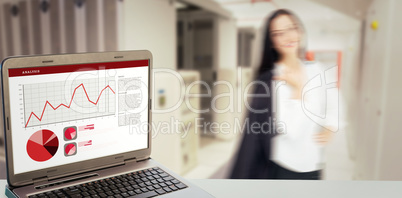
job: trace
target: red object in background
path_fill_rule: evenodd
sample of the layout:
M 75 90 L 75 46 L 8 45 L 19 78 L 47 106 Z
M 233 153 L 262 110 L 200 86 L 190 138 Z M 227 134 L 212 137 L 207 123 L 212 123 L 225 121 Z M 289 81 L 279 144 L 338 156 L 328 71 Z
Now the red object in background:
M 35 161 L 41 162 L 46 161 L 52 158 L 56 153 L 58 149 L 59 143 L 57 136 L 51 131 L 49 130 L 44 129 L 36 132 L 30 137 L 27 143 L 27 147 L 26 147 L 29 157 Z
M 340 78 L 341 70 L 342 56 L 342 52 L 340 51 L 338 51 L 338 57 L 337 61 L 338 67 L 338 80 L 337 85 L 339 88 L 340 84 Z
M 309 51 L 307 52 L 306 53 L 306 60 L 309 61 L 314 61 L 314 52 L 310 51 Z
M 342 58 L 342 52 L 340 51 L 322 50 L 318 50 L 316 51 L 307 51 L 305 55 L 306 60 L 311 61 L 315 61 L 315 55 L 318 53 L 336 53 L 337 60 L 336 61 L 337 67 L 338 65 L 337 72 L 337 87 L 341 86 L 340 85 L 340 76 L 341 72 Z

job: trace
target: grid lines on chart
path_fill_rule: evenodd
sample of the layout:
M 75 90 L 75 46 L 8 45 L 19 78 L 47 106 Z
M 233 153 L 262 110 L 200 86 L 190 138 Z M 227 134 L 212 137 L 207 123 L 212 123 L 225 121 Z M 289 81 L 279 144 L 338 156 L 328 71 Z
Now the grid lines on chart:
M 114 115 L 116 110 L 116 97 L 114 91 L 115 87 L 115 81 L 113 76 L 108 78 L 98 78 L 69 81 L 61 81 L 45 83 L 27 84 L 23 85 L 24 97 L 24 115 L 25 127 L 30 127 L 79 120 Z

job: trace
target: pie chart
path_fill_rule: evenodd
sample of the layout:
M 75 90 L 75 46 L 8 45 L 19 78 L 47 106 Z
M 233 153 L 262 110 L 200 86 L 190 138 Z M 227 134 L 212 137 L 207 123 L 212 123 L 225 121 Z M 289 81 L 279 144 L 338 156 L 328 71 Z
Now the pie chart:
M 52 158 L 56 153 L 58 149 L 59 143 L 59 141 L 57 137 L 53 132 L 49 130 L 44 129 L 36 132 L 30 137 L 27 143 L 27 152 L 30 158 L 35 161 L 39 162 L 43 162 L 48 160 Z
M 77 147 L 75 143 L 68 143 L 70 144 L 66 144 L 65 147 L 65 153 L 64 151 L 65 156 L 70 156 L 75 155 L 77 151 Z
M 73 127 L 68 127 L 64 128 L 64 139 L 67 140 L 73 140 L 77 138 L 77 131 L 75 126 L 71 126 Z

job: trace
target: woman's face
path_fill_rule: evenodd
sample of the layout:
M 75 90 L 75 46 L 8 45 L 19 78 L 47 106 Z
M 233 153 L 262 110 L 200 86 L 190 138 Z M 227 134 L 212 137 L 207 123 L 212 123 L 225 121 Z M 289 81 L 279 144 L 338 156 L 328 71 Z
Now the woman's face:
M 281 15 L 272 20 L 270 27 L 270 32 L 271 40 L 273 41 L 273 45 L 280 55 L 297 55 L 299 47 L 299 43 L 301 35 L 301 34 L 297 25 L 292 19 L 289 15 Z

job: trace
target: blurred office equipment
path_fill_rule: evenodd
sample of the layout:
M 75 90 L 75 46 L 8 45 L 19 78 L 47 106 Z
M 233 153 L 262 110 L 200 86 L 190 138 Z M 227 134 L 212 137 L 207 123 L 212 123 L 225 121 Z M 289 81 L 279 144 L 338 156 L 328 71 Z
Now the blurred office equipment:
M 19 22 L 20 28 L 19 28 L 21 32 L 20 35 L 21 45 L 20 43 L 21 49 L 21 54 L 29 54 L 31 49 L 30 48 L 29 38 L 28 19 L 28 6 L 27 2 L 23 1 L 19 1 L 18 4 L 20 17 L 20 21 Z M 24 44 L 28 44 L 28 47 L 24 46 Z
M 237 37 L 238 51 L 237 55 L 238 61 L 238 65 L 242 67 L 251 67 L 253 55 L 256 52 L 255 48 L 256 42 L 255 36 L 256 38 L 256 29 L 251 27 L 240 27 L 238 30 L 238 39 Z
M 102 38 L 103 38 L 104 31 L 102 31 L 104 27 L 103 20 L 104 20 L 103 15 L 103 10 L 102 10 L 104 5 L 102 1 L 86 1 L 87 10 L 85 18 L 86 18 L 86 35 L 87 41 L 86 45 L 87 47 L 87 51 L 104 51 L 104 43 Z
M 63 14 L 61 14 L 63 4 L 62 4 L 61 0 L 51 0 L 49 1 L 52 5 L 49 10 L 50 18 L 50 26 L 52 27 L 50 42 L 51 48 L 51 52 L 56 54 L 63 53 L 62 48 L 63 44 L 65 45 L 64 39 L 62 39 L 62 36 L 64 32 L 63 19 Z
M 178 65 L 178 69 L 191 69 L 200 71 L 201 80 L 207 84 L 208 88 L 202 85 L 201 92 L 206 93 L 210 88 L 212 91 L 212 97 L 205 97 L 201 98 L 201 105 L 202 109 L 210 109 L 210 111 L 201 114 L 202 118 L 207 122 L 221 123 L 225 121 L 233 122 L 235 117 L 233 112 L 217 113 L 212 109 L 214 103 L 213 98 L 224 92 L 228 93 L 230 90 L 222 88 L 225 86 L 230 85 L 231 89 L 236 90 L 236 60 L 232 58 L 236 56 L 236 34 L 237 30 L 234 19 L 206 10 L 201 9 L 193 6 L 189 6 L 178 9 L 177 27 Z M 223 109 L 231 105 L 228 97 L 215 102 L 219 102 L 219 106 Z M 230 84 L 217 86 L 214 83 L 220 81 L 224 81 Z M 217 135 L 206 131 L 205 134 L 215 136 Z M 225 137 L 220 134 L 216 137 Z
M 1 28 L 0 39 L 2 44 L 1 47 L 0 56 L 4 57 L 16 55 L 41 54 L 49 54 L 86 52 L 109 51 L 124 50 L 124 47 L 133 48 L 133 46 L 123 46 L 124 22 L 123 10 L 130 5 L 124 7 L 124 2 L 119 0 L 87 0 L 89 1 L 79 0 L 75 1 L 71 0 L 2 0 L 0 3 L 1 9 L 0 20 Z
M 199 135 L 199 130 L 195 122 L 199 115 L 196 111 L 200 109 L 200 98 L 191 95 L 200 93 L 200 84 L 190 84 L 197 81 L 201 78 L 199 72 L 195 71 L 180 71 L 174 74 L 164 71 L 156 71 L 154 76 L 155 80 L 154 88 L 153 115 L 153 150 L 152 157 L 159 161 L 178 173 L 183 174 L 196 166 L 198 162 Z
M 3 59 L 4 55 L 5 57 L 4 50 L 5 44 L 3 42 L 3 33 L 4 35 L 3 31 L 0 31 L 0 59 Z M 4 27 L 2 26 L 3 22 L 3 17 L 0 13 L 0 27 Z
M 43 27 L 43 26 L 40 19 L 41 12 L 46 9 L 47 11 L 48 7 L 43 2 L 41 7 L 41 1 L 37 0 L 32 0 L 34 1 L 26 1 L 28 4 L 28 18 L 29 22 L 31 25 L 29 27 L 32 41 L 33 51 L 30 52 L 33 54 L 43 54 L 44 52 L 42 38 L 43 40 L 42 33 L 43 29 L 50 31 L 50 27 Z M 19 54 L 15 54 L 13 55 L 17 55 Z
M 4 13 L 3 17 L 4 27 L 3 31 L 7 39 L 5 41 L 7 49 L 6 53 L 4 54 L 7 56 L 13 54 L 19 54 L 21 49 L 21 44 L 20 46 L 21 38 L 19 37 L 20 33 L 20 26 L 19 28 L 20 17 L 18 5 L 13 2 L 9 2 L 9 3 L 4 4 L 0 7 L 2 7 L 2 12 Z
M 214 97 L 210 103 L 212 111 L 212 121 L 216 123 L 221 127 L 223 123 L 228 124 L 230 128 L 226 129 L 222 128 L 219 132 L 211 130 L 211 131 L 215 136 L 216 138 L 224 140 L 230 140 L 237 136 L 240 131 L 234 131 L 241 129 L 236 127 L 236 122 L 239 121 L 238 101 L 242 97 L 238 97 L 237 76 L 237 70 L 227 69 L 217 69 L 216 74 L 216 83 L 213 87 L 213 95 Z M 242 106 L 245 104 L 239 104 Z
M 100 26 L 100 32 L 103 32 L 104 50 L 107 51 L 113 51 L 125 49 L 122 43 L 124 43 L 124 39 L 122 35 L 124 34 L 126 30 L 124 25 L 128 25 L 124 23 L 129 23 L 130 18 L 123 14 L 126 12 L 130 12 L 130 5 L 126 5 L 130 2 L 125 2 L 118 0 L 103 0 L 103 14 L 101 14 L 103 23 L 103 30 Z M 135 48 L 129 45 L 128 48 Z M 128 10 L 124 10 L 125 7 Z
M 57 35 L 57 27 L 51 26 L 53 25 L 50 20 L 51 15 L 50 10 L 58 11 L 58 7 L 54 5 L 52 6 L 51 7 L 49 1 L 45 0 L 41 0 L 40 2 L 39 0 L 39 7 L 34 7 L 33 13 L 34 12 L 38 12 L 39 9 L 39 21 L 41 29 L 40 28 L 40 33 L 42 44 L 42 53 L 44 54 L 48 54 L 52 53 L 52 46 L 51 42 L 52 32 L 55 32 Z M 36 3 L 35 1 L 31 2 L 35 5 Z
M 65 46 L 65 50 L 63 50 L 67 53 L 73 53 L 77 50 L 76 43 L 77 37 L 75 27 L 76 29 L 75 20 L 74 10 L 75 6 L 74 1 L 62 1 L 64 9 L 63 8 L 61 12 L 59 12 L 63 14 L 63 23 L 65 28 L 64 33 L 63 39 Z
M 177 34 L 178 50 L 178 69 L 191 69 L 200 71 L 201 79 L 199 79 L 206 83 L 208 87 L 204 86 L 201 87 L 202 93 L 207 93 L 209 89 L 213 87 L 213 84 L 216 80 L 216 70 L 219 66 L 216 64 L 217 54 L 216 48 L 217 30 L 217 21 L 219 16 L 209 12 L 197 10 L 198 11 L 188 10 L 178 10 L 178 25 L 177 23 L 178 30 Z M 211 102 L 212 98 L 204 97 L 201 100 L 201 105 L 202 109 L 209 109 L 211 106 Z M 201 115 L 207 123 L 213 121 L 213 112 L 210 111 Z
M 87 15 L 85 14 L 88 12 L 92 12 L 92 9 L 96 11 L 96 8 L 87 8 L 87 4 L 86 1 L 82 0 L 76 0 L 78 1 L 74 1 L 74 18 L 73 18 L 75 26 L 76 46 L 76 52 L 86 52 L 87 50 L 87 45 L 86 47 L 87 41 L 87 36 L 86 32 L 88 27 L 85 20 Z M 96 35 L 93 36 L 96 37 Z
M 192 83 L 196 82 L 200 80 L 200 75 L 198 71 L 180 71 L 179 69 L 179 73 L 182 77 L 184 81 L 185 86 L 189 93 L 185 92 L 184 98 L 185 102 L 181 105 L 180 109 L 181 115 L 181 120 L 186 127 L 182 128 L 178 128 L 181 130 L 181 134 L 186 133 L 185 135 L 181 137 L 182 159 L 182 173 L 187 172 L 196 166 L 198 162 L 199 137 L 200 135 L 196 120 L 199 116 L 199 113 L 195 112 L 194 109 L 200 109 L 200 98 L 191 94 L 200 94 L 200 86 Z
M 1 26 L 0 29 L 0 44 L 2 44 L 0 52 L 3 52 L 0 55 L 3 58 L 16 53 L 18 54 L 21 53 L 21 39 L 20 35 L 22 35 L 20 23 L 21 16 L 25 16 L 19 13 L 19 7 L 18 2 L 10 1 L 2 1 L 0 5 L 1 10 L 0 23 Z M 3 163 L 4 163 L 5 154 L 4 147 L 4 143 L 3 116 L 1 113 L 0 118 L 0 163 Z M 4 108 L 1 104 L 0 108 Z M 2 164 L 2 168 L 6 167 Z M 0 97 L 0 103 L 2 100 Z

